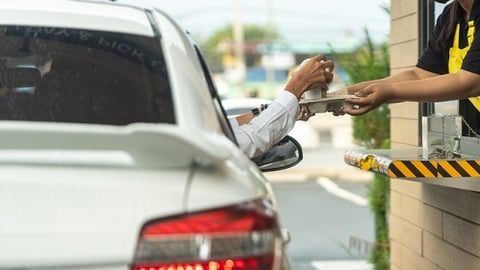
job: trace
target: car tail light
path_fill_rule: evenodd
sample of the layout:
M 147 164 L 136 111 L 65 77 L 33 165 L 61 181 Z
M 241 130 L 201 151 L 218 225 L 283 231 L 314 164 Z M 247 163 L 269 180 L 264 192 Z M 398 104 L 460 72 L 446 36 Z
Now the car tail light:
M 257 200 L 239 205 L 205 211 L 197 212 L 154 221 L 145 225 L 141 232 L 131 270 L 276 270 L 281 268 L 281 262 L 283 241 L 282 241 L 275 211 L 271 209 L 268 204 L 261 200 Z

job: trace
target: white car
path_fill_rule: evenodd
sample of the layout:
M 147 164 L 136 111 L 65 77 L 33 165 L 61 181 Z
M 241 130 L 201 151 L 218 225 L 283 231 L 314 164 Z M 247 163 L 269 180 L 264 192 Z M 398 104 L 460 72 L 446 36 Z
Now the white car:
M 280 223 L 272 189 L 258 166 L 239 151 L 207 68 L 195 43 L 172 19 L 158 9 L 131 6 L 120 1 L 44 0 L 40 1 L 16 0 L 0 2 L 0 269 L 86 269 L 191 270 L 290 269 L 285 247 L 288 238 Z M 279 163 L 266 164 L 269 169 L 283 168 L 286 158 Z

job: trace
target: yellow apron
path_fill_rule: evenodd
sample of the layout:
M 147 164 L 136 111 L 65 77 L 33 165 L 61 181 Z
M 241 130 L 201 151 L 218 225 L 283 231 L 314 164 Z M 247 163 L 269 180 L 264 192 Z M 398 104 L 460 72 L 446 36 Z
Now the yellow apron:
M 460 26 L 461 25 L 457 24 L 455 33 L 454 38 L 453 45 L 450 49 L 449 54 L 449 64 L 448 62 L 449 73 L 457 73 L 461 68 L 463 60 L 467 53 L 473 41 L 475 30 L 474 21 L 472 20 L 468 22 L 467 39 L 468 43 L 466 47 L 462 49 L 459 48 L 459 40 Z M 480 97 L 475 97 L 469 98 L 470 102 L 474 105 L 477 110 L 480 111 Z

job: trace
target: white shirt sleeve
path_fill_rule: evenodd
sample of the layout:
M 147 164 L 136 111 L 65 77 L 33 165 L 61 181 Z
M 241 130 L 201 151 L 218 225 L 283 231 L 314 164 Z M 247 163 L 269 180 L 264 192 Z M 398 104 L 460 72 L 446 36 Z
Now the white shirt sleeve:
M 264 152 L 272 147 L 287 135 L 294 126 L 299 110 L 298 100 L 293 94 L 288 91 L 282 91 L 280 95 L 262 112 L 257 116 L 252 119 L 249 123 L 239 126 L 235 118 L 230 118 L 229 120 L 239 145 L 240 149 L 244 151 L 246 155 L 252 158 Z

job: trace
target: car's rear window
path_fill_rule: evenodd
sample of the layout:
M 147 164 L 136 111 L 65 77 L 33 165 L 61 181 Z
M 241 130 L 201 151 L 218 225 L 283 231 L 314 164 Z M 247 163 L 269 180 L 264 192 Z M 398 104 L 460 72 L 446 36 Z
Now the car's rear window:
M 122 125 L 136 122 L 171 123 L 175 121 L 170 85 L 159 39 L 118 33 L 46 27 L 0 26 L 0 120 L 46 121 Z

